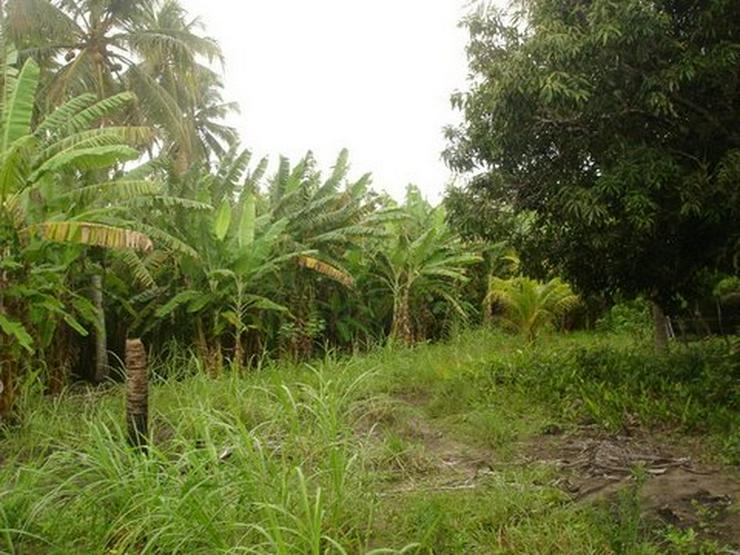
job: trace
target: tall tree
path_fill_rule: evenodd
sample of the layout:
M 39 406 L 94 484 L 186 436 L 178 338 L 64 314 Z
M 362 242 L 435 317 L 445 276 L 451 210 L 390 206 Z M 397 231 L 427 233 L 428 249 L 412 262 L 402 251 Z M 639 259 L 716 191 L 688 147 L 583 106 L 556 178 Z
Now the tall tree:
M 221 59 L 221 52 L 215 40 L 202 35 L 202 23 L 196 18 L 189 19 L 178 0 L 9 0 L 7 4 L 6 34 L 24 56 L 33 56 L 44 70 L 44 103 L 54 106 L 75 95 L 92 92 L 101 98 L 127 90 L 134 91 L 142 101 L 131 108 L 127 118 L 160 128 L 161 147 L 179 161 L 182 171 L 195 159 L 205 155 L 200 134 L 234 106 L 220 102 L 220 83 L 216 75 L 203 64 Z M 220 139 L 233 140 L 233 131 L 221 130 Z M 199 112 L 199 124 L 194 118 Z
M 528 0 L 517 4 L 519 11 L 506 14 L 485 5 L 463 20 L 470 33 L 468 52 L 472 77 L 470 91 L 454 95 L 453 102 L 464 114 L 464 124 L 448 130 L 450 144 L 445 156 L 453 168 L 480 173 L 498 199 L 512 204 L 517 211 L 532 211 L 536 216 L 521 252 L 524 264 L 544 274 L 558 268 L 581 292 L 647 296 L 656 306 L 656 338 L 662 346 L 662 317 L 679 295 L 692 296 L 701 268 L 730 266 L 740 244 L 740 104 L 740 3 L 732 1 L 636 0 Z

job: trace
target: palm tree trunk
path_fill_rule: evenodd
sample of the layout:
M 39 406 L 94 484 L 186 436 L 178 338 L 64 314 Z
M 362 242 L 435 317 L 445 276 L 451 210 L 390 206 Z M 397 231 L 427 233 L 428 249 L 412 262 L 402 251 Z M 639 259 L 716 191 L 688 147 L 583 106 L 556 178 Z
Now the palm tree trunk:
M 128 437 L 130 445 L 141 449 L 146 447 L 148 434 L 148 379 L 147 356 L 143 343 L 138 339 L 126 341 L 125 361 L 127 374 L 127 423 Z
M 661 306 L 655 301 L 651 302 L 654 327 L 654 335 L 655 349 L 657 353 L 661 354 L 668 351 L 668 326 L 665 314 Z
M 99 273 L 92 276 L 92 298 L 96 313 L 95 340 L 95 356 L 94 379 L 95 383 L 100 383 L 108 377 L 108 359 L 106 329 L 105 313 L 103 303 L 103 292 L 102 277 Z

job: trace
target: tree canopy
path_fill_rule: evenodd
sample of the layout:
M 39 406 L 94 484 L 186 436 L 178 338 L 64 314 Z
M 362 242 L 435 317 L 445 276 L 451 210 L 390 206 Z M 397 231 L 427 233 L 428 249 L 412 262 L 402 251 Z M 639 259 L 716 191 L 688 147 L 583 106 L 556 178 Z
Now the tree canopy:
M 473 207 L 483 191 L 489 206 L 504 205 L 534 218 L 519 242 L 525 267 L 542 274 L 559 272 L 582 291 L 632 296 L 642 294 L 668 306 L 678 295 L 693 296 L 701 270 L 733 267 L 740 251 L 740 34 L 740 4 L 734 1 L 612 0 L 526 0 L 507 13 L 486 5 L 474 11 L 462 22 L 470 34 L 468 49 L 471 77 L 469 90 L 455 94 L 452 102 L 465 115 L 463 124 L 448 129 L 447 161 L 454 169 L 477 173 L 466 191 Z

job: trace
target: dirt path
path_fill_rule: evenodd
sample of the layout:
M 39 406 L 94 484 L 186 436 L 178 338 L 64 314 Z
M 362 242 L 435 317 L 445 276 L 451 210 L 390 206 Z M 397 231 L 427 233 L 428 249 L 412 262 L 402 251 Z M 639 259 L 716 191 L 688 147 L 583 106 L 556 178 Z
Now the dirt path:
M 397 495 L 409 492 L 475 489 L 481 479 L 505 468 L 539 465 L 554 467 L 556 476 L 550 484 L 566 492 L 575 504 L 614 500 L 620 490 L 633 483 L 635 467 L 642 468 L 646 479 L 641 491 L 643 517 L 649 522 L 686 529 L 691 528 L 704 537 L 740 549 L 740 512 L 736 509 L 740 495 L 740 473 L 735 469 L 701 463 L 698 451 L 683 443 L 677 446 L 676 441 L 642 431 L 626 435 L 611 435 L 594 426 L 579 427 L 567 432 L 554 427 L 549 433 L 518 443 L 512 458 L 501 461 L 494 452 L 467 444 L 464 437 L 451 435 L 416 411 L 411 416 L 393 421 L 375 422 L 366 431 L 370 440 L 379 440 L 389 429 L 416 445 L 423 446 L 408 465 L 399 465 L 398 472 L 382 495 Z M 401 400 L 402 404 L 419 410 L 419 404 Z

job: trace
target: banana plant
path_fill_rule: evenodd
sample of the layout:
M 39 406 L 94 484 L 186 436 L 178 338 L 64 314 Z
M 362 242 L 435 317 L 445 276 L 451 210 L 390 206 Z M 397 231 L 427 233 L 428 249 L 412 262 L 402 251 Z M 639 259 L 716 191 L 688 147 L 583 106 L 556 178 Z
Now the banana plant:
M 458 296 L 458 286 L 468 280 L 465 271 L 467 267 L 480 261 L 480 256 L 468 250 L 459 237 L 452 232 L 445 223 L 445 213 L 442 207 L 432 209 L 421 197 L 417 189 L 412 187 L 408 192 L 404 208 L 406 217 L 403 221 L 389 223 L 389 238 L 377 243 L 372 256 L 373 272 L 381 285 L 392 296 L 393 310 L 390 336 L 392 341 L 400 341 L 406 344 L 412 344 L 415 338 L 414 319 L 411 312 L 414 304 L 430 299 L 437 299 L 449 306 L 463 318 L 467 316 L 466 310 Z
M 284 218 L 288 221 L 287 234 L 293 251 L 309 251 L 314 254 L 299 256 L 291 270 L 283 273 L 285 289 L 292 293 L 287 301 L 295 313 L 296 321 L 285 336 L 289 344 L 287 348 L 295 359 L 305 359 L 311 355 L 316 331 L 324 328 L 324 322 L 316 320 L 320 306 L 338 287 L 346 291 L 354 288 L 355 278 L 348 266 L 348 253 L 363 246 L 369 240 L 385 237 L 386 233 L 383 223 L 398 218 L 398 210 L 377 210 L 377 203 L 369 191 L 371 176 L 367 173 L 355 181 L 348 180 L 349 154 L 346 149 L 341 151 L 329 175 L 325 178 L 317 169 L 313 156 L 310 152 L 292 168 L 287 158 L 281 158 L 277 173 L 270 182 L 267 196 L 272 220 Z
M 269 214 L 257 216 L 258 184 L 266 168 L 266 161 L 261 162 L 253 172 L 248 171 L 250 152 L 235 147 L 226 153 L 213 171 L 198 167 L 179 179 L 178 194 L 208 202 L 214 207 L 210 210 L 187 214 L 188 222 L 181 229 L 182 240 L 191 246 L 194 254 L 179 257 L 174 275 L 178 276 L 170 299 L 154 311 L 154 324 L 160 321 L 189 315 L 195 326 L 196 343 L 202 358 L 207 361 L 209 373 L 217 375 L 222 365 L 223 338 L 225 334 L 232 353 L 232 364 L 239 369 L 244 364 L 246 356 L 245 337 L 249 332 L 263 333 L 266 313 L 279 313 L 289 316 L 289 309 L 272 298 L 272 284 L 277 282 L 276 273 L 290 261 L 311 252 L 290 250 L 286 238 L 287 218 L 272 220 Z M 172 220 L 177 225 L 178 219 L 176 215 Z
M 160 192 L 160 185 L 154 181 L 115 179 L 110 171 L 139 157 L 139 148 L 152 141 L 152 132 L 145 128 L 100 126 L 102 121 L 134 100 L 131 94 L 122 94 L 98 101 L 94 95 L 82 95 L 66 102 L 34 126 L 34 108 L 40 69 L 31 58 L 19 70 L 14 67 L 17 57 L 11 52 L 2 67 L 3 93 L 0 102 L 0 234 L 3 240 L 3 269 L 0 276 L 0 342 L 12 346 L 0 351 L 11 353 L 4 362 L 4 391 L 9 395 L 20 357 L 19 348 L 31 353 L 44 344 L 29 328 L 34 322 L 64 322 L 80 333 L 87 331 L 66 305 L 51 302 L 49 295 L 29 285 L 36 282 L 31 278 L 45 266 L 56 267 L 56 271 L 63 274 L 89 248 L 149 251 L 153 240 L 145 233 L 134 229 L 134 223 L 127 218 L 126 202 L 135 198 L 155 196 Z

